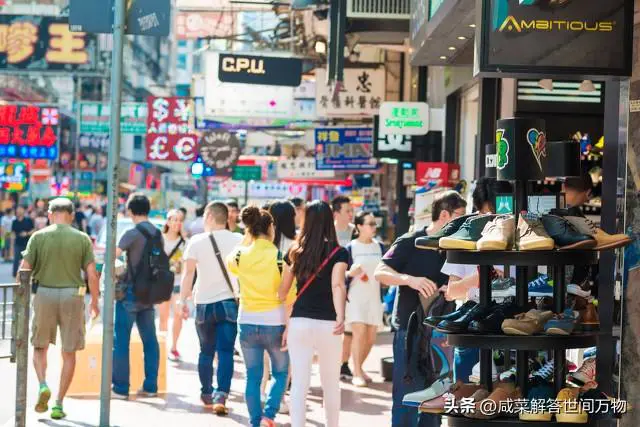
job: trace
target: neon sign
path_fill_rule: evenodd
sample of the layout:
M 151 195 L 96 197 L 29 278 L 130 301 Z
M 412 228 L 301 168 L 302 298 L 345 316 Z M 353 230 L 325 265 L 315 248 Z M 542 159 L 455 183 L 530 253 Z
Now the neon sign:
M 29 105 L 0 105 L 0 158 L 45 159 L 53 160 L 58 158 L 58 130 L 60 121 L 59 110 L 54 107 L 44 107 Z

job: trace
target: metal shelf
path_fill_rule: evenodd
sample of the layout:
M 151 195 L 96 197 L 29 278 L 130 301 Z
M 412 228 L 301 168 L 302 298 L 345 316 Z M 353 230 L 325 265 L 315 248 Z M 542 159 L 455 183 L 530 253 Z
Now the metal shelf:
M 477 251 L 455 250 L 446 250 L 447 262 L 456 264 L 483 265 L 535 266 L 544 265 L 553 266 L 576 265 L 593 265 L 598 263 L 598 251 L 590 250 L 573 250 L 561 251 L 557 250 L 549 251 Z
M 452 346 L 469 348 L 492 349 L 536 350 L 549 349 L 549 350 L 558 349 L 586 348 L 597 345 L 599 333 L 577 333 L 568 336 L 536 335 L 526 336 L 504 335 L 462 334 L 447 334 L 447 343 Z

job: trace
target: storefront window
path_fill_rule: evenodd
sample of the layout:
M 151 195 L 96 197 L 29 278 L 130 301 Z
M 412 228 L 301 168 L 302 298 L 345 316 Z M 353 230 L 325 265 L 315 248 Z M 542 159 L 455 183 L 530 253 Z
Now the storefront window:
M 478 129 L 479 97 L 479 86 L 476 84 L 463 92 L 460 98 L 460 105 L 459 138 L 457 150 L 457 161 L 461 167 L 461 177 L 468 182 L 475 180 L 475 169 L 477 152 L 476 147 L 476 137 Z

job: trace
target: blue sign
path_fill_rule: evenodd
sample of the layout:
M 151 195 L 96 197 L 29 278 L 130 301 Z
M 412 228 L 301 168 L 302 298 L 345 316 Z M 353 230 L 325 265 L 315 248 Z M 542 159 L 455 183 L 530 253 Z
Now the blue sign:
M 373 158 L 373 130 L 370 128 L 317 128 L 315 132 L 316 156 L 316 170 L 374 170 L 378 168 L 377 159 Z
M 58 156 L 58 147 L 56 146 L 51 147 L 25 146 L 14 144 L 10 144 L 8 145 L 0 145 L 0 158 L 10 158 L 33 159 L 40 159 L 57 160 Z

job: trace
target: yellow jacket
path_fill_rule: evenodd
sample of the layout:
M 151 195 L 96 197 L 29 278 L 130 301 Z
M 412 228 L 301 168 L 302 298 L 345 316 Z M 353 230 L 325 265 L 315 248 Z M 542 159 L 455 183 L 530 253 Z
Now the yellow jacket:
M 264 312 L 274 310 L 283 305 L 278 296 L 278 292 L 281 282 L 281 274 L 278 267 L 278 250 L 273 243 L 265 239 L 256 239 L 247 246 L 237 246 L 226 259 L 229 272 L 238 277 L 240 285 L 240 306 L 242 310 L 249 312 Z M 292 304 L 295 298 L 294 286 L 287 299 L 286 304 Z

